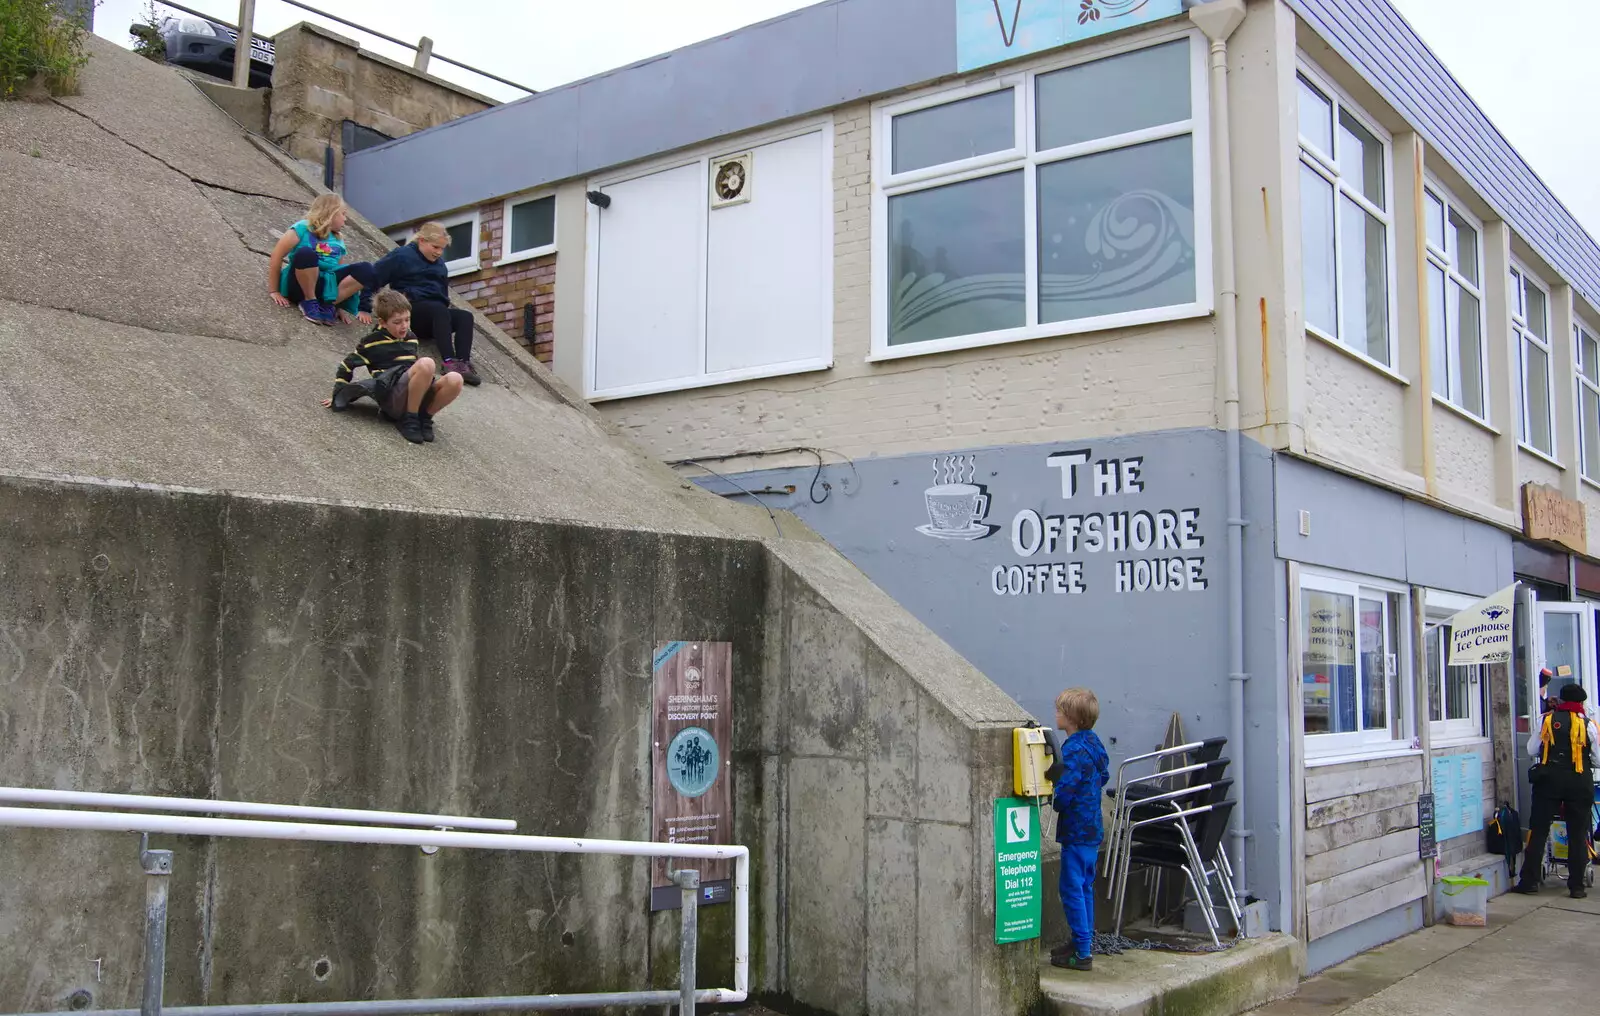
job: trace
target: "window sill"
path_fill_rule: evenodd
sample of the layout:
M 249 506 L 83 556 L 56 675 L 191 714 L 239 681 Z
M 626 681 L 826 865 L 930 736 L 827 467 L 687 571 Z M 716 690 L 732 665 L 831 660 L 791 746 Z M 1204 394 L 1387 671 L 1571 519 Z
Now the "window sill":
M 1188 305 L 1133 312 L 1077 321 L 1057 322 L 977 335 L 923 341 L 890 346 L 882 344 L 881 339 L 875 338 L 872 351 L 866 358 L 866 362 L 879 362 L 1008 344 L 1048 338 L 1058 338 L 1207 317 L 1214 312 L 1209 305 L 1197 303 Z
M 1306 326 L 1306 334 L 1315 338 L 1344 355 L 1376 371 L 1403 386 L 1409 387 L 1411 382 L 1392 368 L 1348 346 L 1337 339 L 1327 335 L 1311 326 Z
M 478 262 L 474 262 L 470 264 L 463 263 L 456 265 L 447 265 L 447 271 L 448 277 L 454 278 L 462 275 L 471 274 L 482 270 L 482 265 Z
M 490 267 L 496 268 L 527 261 L 557 253 L 557 247 L 553 244 L 545 247 L 536 248 L 512 254 L 492 263 Z
M 1462 736 L 1458 735 L 1453 737 L 1440 737 L 1430 743 L 1430 751 L 1437 751 L 1441 749 L 1455 749 L 1472 746 L 1488 745 L 1492 743 L 1490 738 L 1482 735 L 1474 735 Z
M 1436 393 L 1432 396 L 1433 403 L 1447 410 L 1466 421 L 1497 437 L 1501 436 L 1501 431 L 1484 419 L 1474 414 L 1470 411 L 1453 403 L 1443 396 Z
M 586 399 L 591 403 L 696 389 L 751 380 L 763 379 L 831 369 L 834 365 L 831 359 L 817 359 L 763 367 L 750 368 L 718 374 L 656 382 L 586 393 Z
M 1425 753 L 1420 749 L 1410 747 L 1408 742 L 1392 742 L 1362 750 L 1331 751 L 1326 754 L 1313 754 L 1310 743 L 1317 735 L 1307 735 L 1308 746 L 1304 765 L 1306 769 L 1359 762 L 1378 761 L 1410 757 L 1420 757 Z
M 1518 444 L 1518 449 L 1535 457 L 1560 470 L 1565 471 L 1566 467 L 1552 456 L 1519 439 Z

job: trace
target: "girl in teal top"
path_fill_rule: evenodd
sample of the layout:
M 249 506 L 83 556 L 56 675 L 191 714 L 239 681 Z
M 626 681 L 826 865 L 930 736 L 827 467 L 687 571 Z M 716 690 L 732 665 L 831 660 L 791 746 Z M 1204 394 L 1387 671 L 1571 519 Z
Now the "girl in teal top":
M 347 209 L 338 195 L 324 194 L 313 200 L 305 219 L 295 223 L 278 241 L 269 259 L 269 289 L 272 300 L 282 307 L 298 305 L 303 315 L 315 324 L 332 325 L 334 321 L 372 323 L 366 305 L 373 281 L 373 265 L 364 262 L 340 265 L 347 251 L 340 235 L 347 219 Z

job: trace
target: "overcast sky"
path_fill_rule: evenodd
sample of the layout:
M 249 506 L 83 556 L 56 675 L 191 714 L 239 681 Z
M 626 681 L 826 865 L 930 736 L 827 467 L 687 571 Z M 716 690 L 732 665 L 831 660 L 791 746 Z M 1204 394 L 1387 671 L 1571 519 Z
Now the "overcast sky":
M 1600 2 L 1589 0 L 1392 0 L 1537 172 L 1593 234 L 1600 235 L 1600 132 L 1593 117 L 1594 70 L 1588 44 L 1600 36 Z M 810 0 L 313 0 L 314 5 L 400 38 L 433 37 L 436 50 L 532 88 L 545 89 L 667 51 L 805 6 Z M 95 20 L 99 34 L 126 45 L 128 27 L 147 0 L 104 0 Z M 300 20 L 321 20 L 279 0 L 258 0 L 257 30 L 270 33 Z M 503 100 L 523 94 L 435 63 L 434 70 Z M 237 0 L 188 0 L 185 5 L 233 23 L 238 13 Z M 379 52 L 410 62 L 409 53 L 366 36 L 362 43 Z

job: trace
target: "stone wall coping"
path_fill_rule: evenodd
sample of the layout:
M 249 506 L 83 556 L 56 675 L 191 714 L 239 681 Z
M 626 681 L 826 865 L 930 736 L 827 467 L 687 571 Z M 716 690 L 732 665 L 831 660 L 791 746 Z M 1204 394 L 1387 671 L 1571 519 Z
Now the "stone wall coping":
M 359 41 L 345 36 L 317 24 L 302 21 L 274 35 L 275 40 L 295 31 L 303 31 L 355 49 L 357 57 L 373 61 L 444 89 L 492 106 L 502 105 L 500 101 L 466 87 L 425 72 L 419 72 L 415 68 L 362 47 Z

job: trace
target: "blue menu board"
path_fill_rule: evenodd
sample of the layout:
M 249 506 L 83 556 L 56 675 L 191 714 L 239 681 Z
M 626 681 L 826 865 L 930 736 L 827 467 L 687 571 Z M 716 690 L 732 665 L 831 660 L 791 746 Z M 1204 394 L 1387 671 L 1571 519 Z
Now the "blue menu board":
M 1435 757 L 1431 764 L 1436 817 L 1436 841 L 1441 842 L 1483 829 L 1482 760 L 1477 753 Z

